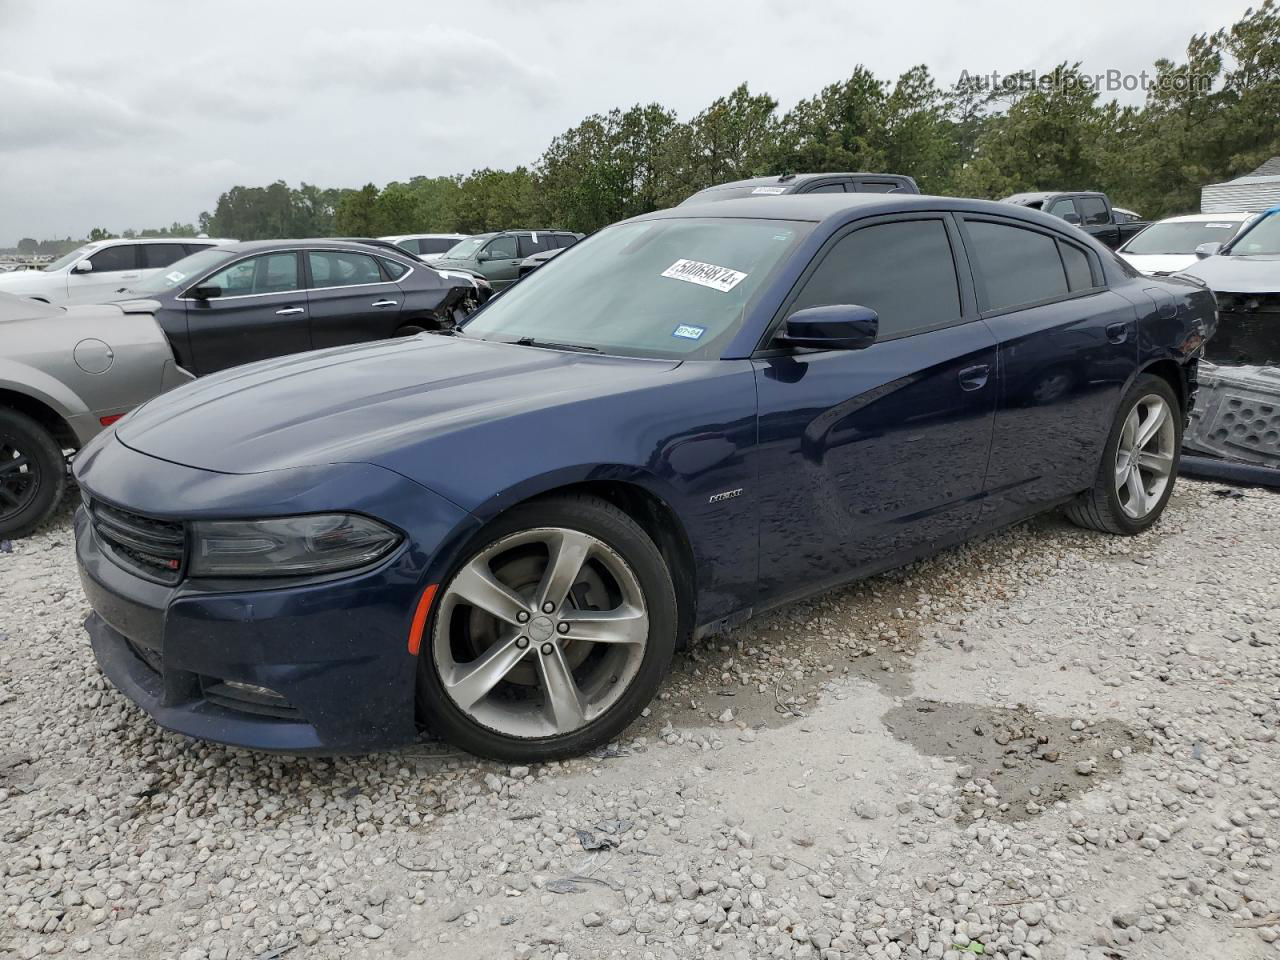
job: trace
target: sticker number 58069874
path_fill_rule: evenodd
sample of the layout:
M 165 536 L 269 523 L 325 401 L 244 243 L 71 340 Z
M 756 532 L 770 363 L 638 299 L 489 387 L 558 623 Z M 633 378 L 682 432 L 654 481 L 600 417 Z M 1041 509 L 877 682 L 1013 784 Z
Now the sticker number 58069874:
M 693 283 L 712 288 L 726 293 L 748 276 L 748 274 L 725 267 L 687 259 L 679 259 L 663 272 L 661 276 Z

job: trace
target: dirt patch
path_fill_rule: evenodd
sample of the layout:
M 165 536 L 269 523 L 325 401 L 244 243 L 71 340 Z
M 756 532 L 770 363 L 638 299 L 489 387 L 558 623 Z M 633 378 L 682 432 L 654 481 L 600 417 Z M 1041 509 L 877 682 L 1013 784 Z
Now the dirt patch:
M 1119 721 L 1089 723 L 1039 715 L 1025 706 L 1010 709 L 915 699 L 887 711 L 882 720 L 893 735 L 925 754 L 950 758 L 961 764 L 961 779 L 967 781 L 962 802 L 962 811 L 985 806 L 988 818 L 1017 821 L 1040 814 L 1048 807 L 1085 791 L 1099 780 L 1119 774 L 1125 757 L 1149 749 L 1149 742 Z M 985 780 L 995 791 L 983 790 Z

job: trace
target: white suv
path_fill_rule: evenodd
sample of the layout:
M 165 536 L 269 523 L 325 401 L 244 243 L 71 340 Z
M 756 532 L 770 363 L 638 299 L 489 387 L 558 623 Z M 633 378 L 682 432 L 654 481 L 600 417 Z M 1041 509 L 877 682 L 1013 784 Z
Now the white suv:
M 396 235 L 379 238 L 395 244 L 415 256 L 424 257 L 438 256 L 450 249 L 460 241 L 466 239 L 468 235 L 458 234 L 414 234 L 410 235 Z
M 97 298 L 108 299 L 117 292 L 191 254 L 210 247 L 235 240 L 202 238 L 149 238 L 104 240 L 86 244 L 39 269 L 0 274 L 0 292 L 42 300 L 52 304 L 71 302 L 91 302 Z

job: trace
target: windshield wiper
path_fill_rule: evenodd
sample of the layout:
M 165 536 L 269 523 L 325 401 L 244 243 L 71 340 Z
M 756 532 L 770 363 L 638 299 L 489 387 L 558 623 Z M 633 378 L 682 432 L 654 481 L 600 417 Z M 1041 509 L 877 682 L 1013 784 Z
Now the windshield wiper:
M 536 339 L 526 336 L 511 342 L 517 345 L 578 352 L 601 353 L 600 349 L 596 347 L 578 344 L 564 343 Z

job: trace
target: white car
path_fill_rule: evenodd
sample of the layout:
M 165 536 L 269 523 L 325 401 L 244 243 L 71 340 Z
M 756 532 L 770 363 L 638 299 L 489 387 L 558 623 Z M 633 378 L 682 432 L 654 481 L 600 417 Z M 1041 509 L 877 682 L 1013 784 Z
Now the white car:
M 202 238 L 156 238 L 114 239 L 88 243 L 38 269 L 9 272 L 0 275 L 0 292 L 44 301 L 55 305 L 70 302 L 83 303 L 109 299 L 115 293 L 191 254 L 210 247 L 235 240 Z
M 1256 213 L 1233 213 L 1195 214 L 1169 218 L 1151 224 L 1118 248 L 1117 253 L 1138 271 L 1150 275 L 1162 275 L 1181 271 L 1197 262 L 1196 248 L 1205 243 L 1215 242 L 1225 244 L 1256 218 Z
M 468 235 L 458 234 L 414 234 L 389 236 L 378 238 L 395 244 L 413 255 L 422 257 L 429 256 L 437 256 L 449 250 L 461 240 L 467 239 Z

